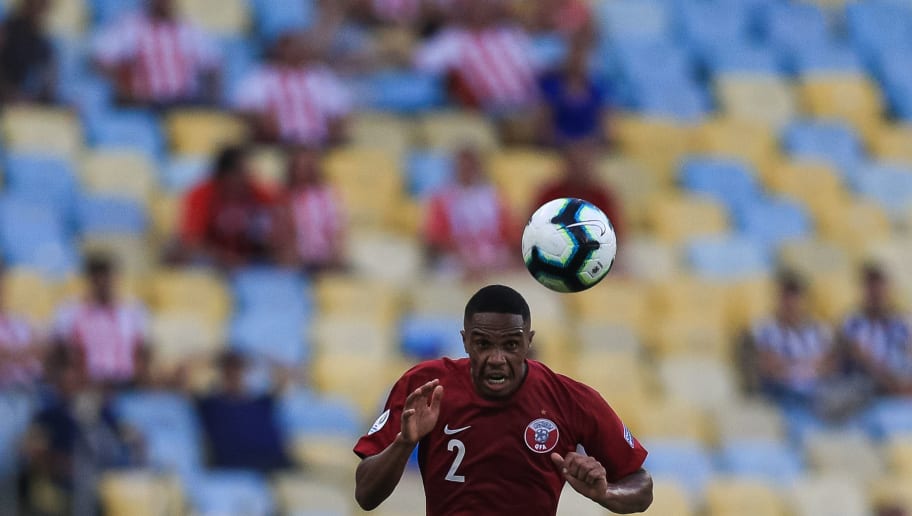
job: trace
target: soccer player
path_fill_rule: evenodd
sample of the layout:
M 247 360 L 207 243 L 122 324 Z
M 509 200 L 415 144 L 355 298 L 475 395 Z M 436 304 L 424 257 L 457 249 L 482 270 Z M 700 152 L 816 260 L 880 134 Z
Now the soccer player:
M 416 445 L 426 495 L 428 515 L 473 515 L 490 514 L 555 515 L 564 481 L 578 492 L 615 513 L 644 512 L 652 502 L 652 478 L 642 467 L 647 453 L 605 401 L 594 389 L 554 372 L 539 362 L 528 359 L 533 339 L 529 306 L 519 293 L 509 287 L 494 285 L 481 288 L 465 307 L 463 339 L 468 358 L 453 360 L 445 358 L 422 363 L 409 370 L 392 388 L 385 410 L 353 449 L 362 459 L 356 471 L 356 498 L 362 509 L 373 510 L 395 490 L 410 456 Z

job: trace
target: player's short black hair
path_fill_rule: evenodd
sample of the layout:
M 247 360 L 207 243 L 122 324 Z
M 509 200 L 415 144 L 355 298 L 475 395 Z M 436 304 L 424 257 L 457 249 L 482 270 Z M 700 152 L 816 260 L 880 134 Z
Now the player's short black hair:
M 529 306 L 520 293 L 509 287 L 502 285 L 489 285 L 482 288 L 473 295 L 466 304 L 464 316 L 466 322 L 476 313 L 500 313 L 521 315 L 524 323 L 529 323 L 531 318 Z

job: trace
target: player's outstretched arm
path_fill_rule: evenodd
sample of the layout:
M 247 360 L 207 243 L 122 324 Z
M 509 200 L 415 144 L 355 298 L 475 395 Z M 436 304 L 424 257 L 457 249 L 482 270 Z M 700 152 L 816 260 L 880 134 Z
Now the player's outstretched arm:
M 399 482 L 412 452 L 419 441 L 433 429 L 438 420 L 443 388 L 436 379 L 425 384 L 414 391 L 406 398 L 401 418 L 401 430 L 393 442 L 379 454 L 363 459 L 356 470 L 356 483 L 355 498 L 362 509 L 369 511 L 377 507 L 392 493 Z
M 644 468 L 613 483 L 607 483 L 607 471 L 595 458 L 571 452 L 562 458 L 558 453 L 553 453 L 551 457 L 556 466 L 560 468 L 565 478 L 574 490 L 598 503 L 614 513 L 625 514 L 643 512 L 651 505 L 653 498 L 653 480 Z

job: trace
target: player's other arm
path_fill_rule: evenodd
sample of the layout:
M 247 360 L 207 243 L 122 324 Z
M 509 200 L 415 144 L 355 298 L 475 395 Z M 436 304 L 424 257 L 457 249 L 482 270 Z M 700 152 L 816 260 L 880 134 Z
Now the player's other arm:
M 440 404 L 443 394 L 443 387 L 439 385 L 439 381 L 435 379 L 423 385 L 414 391 L 406 398 L 401 418 L 401 429 L 394 441 L 380 453 L 363 459 L 356 470 L 356 481 L 355 498 L 361 508 L 368 511 L 373 510 L 392 494 L 399 482 L 412 452 L 419 441 L 433 429 L 439 416 Z
M 587 497 L 614 513 L 625 514 L 644 512 L 653 502 L 653 482 L 650 474 L 643 468 L 614 482 L 608 483 L 606 468 L 594 458 L 572 452 L 563 457 L 556 453 L 551 456 L 553 461 L 561 470 L 565 478 L 574 490 Z

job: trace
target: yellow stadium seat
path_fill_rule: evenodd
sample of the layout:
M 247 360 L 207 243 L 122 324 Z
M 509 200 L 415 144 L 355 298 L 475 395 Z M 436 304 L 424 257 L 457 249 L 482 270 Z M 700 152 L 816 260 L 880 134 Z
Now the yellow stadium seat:
M 76 38 L 80 36 L 84 33 L 86 26 L 86 22 L 89 14 L 85 0 L 56 0 L 50 3 L 50 8 L 47 16 L 46 23 L 48 31 L 56 37 L 72 38 Z M 12 9 L 21 4 L 23 0 L 6 0 L 7 10 Z
M 714 118 L 706 121 L 695 129 L 694 138 L 694 150 L 699 153 L 728 158 L 739 159 L 752 166 L 757 174 L 764 174 L 774 163 L 777 156 L 777 142 L 775 133 L 771 127 L 753 122 L 728 118 Z
M 81 125 L 73 113 L 65 109 L 24 105 L 13 105 L 5 108 L 0 121 L 0 129 L 6 150 L 29 153 L 37 153 L 70 159 L 74 159 L 83 148 L 83 134 Z
M 396 343 L 392 326 L 392 321 L 382 321 L 372 320 L 362 317 L 353 320 L 350 314 L 323 314 L 313 323 L 312 330 L 315 348 L 318 353 L 329 354 L 349 354 L 381 360 L 396 353 Z
M 854 275 L 845 275 L 844 273 L 834 272 L 835 273 L 819 274 L 814 277 L 809 289 L 812 313 L 829 321 L 839 321 L 858 306 L 859 296 L 857 281 Z
M 635 329 L 639 335 L 645 335 L 648 329 L 649 319 L 649 292 L 647 286 L 619 277 L 607 277 L 598 287 L 576 294 L 568 299 L 571 306 L 571 310 L 579 320 L 594 323 L 613 323 L 626 325 Z
M 211 272 L 199 269 L 187 270 L 162 270 L 154 276 L 151 282 L 151 306 L 159 312 L 174 312 L 197 316 L 207 321 L 220 322 L 225 321 L 232 308 L 230 297 L 226 287 L 220 278 Z
M 652 349 L 661 356 L 690 356 L 711 357 L 723 360 L 730 360 L 733 354 L 732 349 L 733 345 L 724 326 L 711 319 L 696 318 L 688 314 L 680 314 L 661 318 L 661 323 L 652 329 Z
M 146 276 L 157 258 L 155 250 L 141 237 L 115 235 L 113 236 L 92 236 L 84 238 L 81 243 L 81 247 L 84 253 L 102 253 L 113 257 L 119 268 L 128 276 Z
M 580 352 L 583 356 L 607 352 L 618 352 L 637 353 L 642 349 L 635 330 L 632 326 L 621 323 L 611 323 L 579 321 L 574 325 Z
M 617 143 L 622 153 L 643 163 L 667 184 L 671 184 L 675 175 L 677 164 L 684 155 L 691 151 L 692 129 L 673 120 L 626 115 L 618 116 L 612 114 L 606 121 L 608 132 Z
M 851 516 L 866 516 L 870 514 L 868 503 L 861 485 L 850 477 L 843 474 L 810 474 L 795 481 L 789 490 L 788 503 L 791 514 L 798 516 L 815 516 L 828 515 Z
M 412 284 L 407 293 L 407 310 L 411 313 L 440 316 L 461 316 L 467 301 L 474 292 L 462 282 L 457 280 L 438 277 L 429 277 L 427 278 L 420 278 Z
M 658 237 L 670 243 L 679 243 L 695 237 L 717 235 L 722 233 L 727 229 L 728 221 L 723 207 L 715 201 L 705 197 L 682 195 L 661 195 L 650 200 L 647 220 L 649 225 Z
M 166 120 L 166 125 L 172 151 L 179 155 L 211 156 L 219 150 L 223 145 L 238 144 L 246 141 L 247 130 L 245 125 L 239 118 L 224 112 L 199 109 L 183 109 L 168 113 Z
M 398 313 L 402 303 L 401 294 L 395 285 L 367 278 L 363 278 L 345 274 L 329 274 L 318 277 L 315 287 L 316 300 L 322 313 L 375 317 L 381 320 L 393 320 Z
M 722 406 L 713 411 L 713 417 L 715 424 L 715 436 L 720 443 L 753 440 L 778 441 L 785 438 L 785 424 L 782 414 L 778 408 L 762 401 L 756 400 L 742 400 L 730 405 Z
M 765 483 L 746 479 L 730 478 L 724 478 L 712 479 L 706 488 L 707 516 L 741 516 L 745 515 L 758 516 L 785 516 L 784 503 L 775 490 Z
M 734 403 L 737 399 L 737 384 L 734 372 L 730 362 L 708 357 L 669 357 L 661 360 L 658 366 L 658 373 L 665 393 L 669 397 L 682 400 L 705 409 L 710 409 Z
M 899 162 L 907 164 L 912 164 L 912 125 L 902 124 L 883 126 L 870 141 L 870 147 L 873 155 L 877 157 L 879 160 Z
M 345 435 L 334 435 L 305 434 L 292 437 L 292 454 L 295 461 L 309 471 L 320 471 L 320 478 L 324 480 L 347 481 L 351 476 L 357 466 L 359 460 L 352 450 L 354 442 L 351 436 Z
M 109 196 L 124 197 L 144 203 L 148 203 L 156 189 L 156 178 L 153 164 L 143 154 L 127 151 L 93 151 L 82 158 L 81 175 L 82 183 L 88 191 Z
M 601 159 L 598 165 L 598 172 L 603 182 L 609 186 L 622 206 L 625 226 L 634 229 L 641 229 L 645 224 L 647 207 L 649 199 L 665 190 L 666 186 L 662 181 L 658 174 L 652 173 L 649 168 L 641 163 L 629 158 L 613 156 Z
M 350 492 L 337 484 L 299 472 L 277 474 L 273 482 L 273 488 L 278 506 L 282 514 L 320 514 L 344 516 L 353 513 L 353 498 Z
M 708 442 L 710 435 L 710 423 L 704 411 L 700 408 L 685 401 L 666 398 L 647 399 L 644 404 L 631 411 L 626 419 L 633 433 L 641 440 L 685 439 L 702 442 Z
M 666 281 L 680 274 L 680 265 L 681 261 L 676 247 L 647 236 L 632 236 L 620 242 L 614 268 L 618 271 L 629 275 L 635 279 L 651 283 Z
M 39 272 L 23 268 L 13 268 L 6 271 L 3 275 L 3 296 L 4 308 L 12 313 L 27 318 L 30 322 L 45 324 L 52 319 L 57 301 L 57 289 Z
M 728 291 L 727 327 L 730 335 L 736 335 L 741 332 L 753 322 L 772 313 L 775 299 L 775 285 L 770 277 L 757 277 L 736 281 L 729 284 Z
M 433 113 L 423 116 L 418 123 L 418 129 L 424 144 L 429 147 L 436 149 L 453 151 L 465 146 L 473 147 L 483 151 L 490 151 L 499 148 L 498 137 L 495 128 L 487 119 L 480 115 L 467 112 L 450 111 Z
M 849 196 L 842 183 L 837 171 L 828 165 L 819 162 L 799 161 L 781 162 L 770 168 L 765 177 L 765 183 L 774 191 L 801 202 L 807 206 L 813 216 L 818 219 L 826 215 L 827 211 L 838 205 L 849 202 Z
M 355 114 L 349 122 L 347 130 L 350 143 L 356 147 L 381 149 L 398 156 L 404 155 L 408 149 L 412 146 L 414 138 L 414 129 L 411 121 L 388 113 L 367 112 Z
M 279 191 L 283 189 L 286 183 L 286 177 L 287 159 L 285 154 L 280 148 L 268 146 L 256 146 L 251 151 L 250 157 L 252 170 L 254 176 L 258 183 L 274 191 Z
M 197 359 L 206 359 L 214 357 L 224 346 L 224 326 L 202 320 L 198 318 L 180 313 L 164 313 L 153 317 L 151 325 L 151 334 L 154 362 L 166 370 L 171 370 L 185 361 Z
M 871 135 L 878 127 L 883 110 L 882 100 L 878 89 L 867 77 L 855 74 L 817 74 L 803 77 L 798 86 L 799 97 L 804 108 L 811 116 L 826 118 L 841 118 L 849 122 L 864 135 Z
M 884 241 L 890 238 L 892 234 L 890 222 L 887 216 L 879 206 L 873 203 L 865 201 L 852 201 L 847 203 L 842 203 L 828 207 L 818 220 L 819 233 L 823 238 L 841 245 L 844 249 L 863 254 L 864 250 L 878 242 Z
M 650 387 L 645 366 L 637 353 L 619 351 L 612 352 L 590 353 L 578 356 L 575 368 L 577 379 L 600 392 L 622 417 L 628 414 L 632 417 L 646 399 L 649 394 Z
M 402 176 L 394 156 L 380 149 L 373 149 L 349 147 L 336 150 L 326 156 L 324 164 L 328 179 L 336 186 L 342 198 L 343 207 L 351 225 L 355 227 L 384 228 L 393 224 L 395 207 L 404 196 Z
M 419 474 L 412 471 L 406 471 L 395 490 L 386 501 L 370 513 L 380 516 L 421 516 L 426 514 L 425 495 L 422 480 Z
M 532 205 L 541 189 L 544 185 L 558 176 L 560 172 L 560 164 L 558 158 L 554 154 L 536 150 L 526 149 L 511 149 L 492 154 L 486 162 L 492 179 L 506 198 L 509 206 L 516 216 L 524 219 L 526 214 L 530 215 L 536 207 Z
M 532 324 L 535 335 L 533 340 L 530 358 L 541 361 L 556 372 L 573 377 L 576 373 L 575 367 L 579 360 L 578 343 L 565 322 L 550 320 L 538 320 Z
M 652 290 L 652 306 L 659 317 L 673 314 L 682 316 L 691 315 L 698 318 L 711 319 L 724 323 L 728 309 L 728 290 L 726 285 L 705 280 L 690 276 L 683 276 L 659 283 Z
M 886 514 L 907 514 L 912 513 L 912 476 L 890 476 L 878 479 L 870 484 L 869 495 L 872 505 L 876 510 L 881 511 Z
M 838 473 L 851 476 L 860 481 L 865 481 L 877 478 L 885 473 L 884 463 L 875 446 L 868 437 L 863 434 L 854 432 L 825 431 L 811 433 L 806 437 L 804 445 L 808 463 L 815 470 L 822 473 Z
M 359 231 L 351 234 L 348 240 L 348 256 L 352 269 L 355 273 L 381 281 L 407 286 L 417 281 L 415 271 L 422 269 L 423 257 L 421 246 L 417 239 L 383 232 Z
M 815 238 L 799 240 L 787 242 L 781 247 L 779 259 L 784 267 L 810 278 L 824 274 L 840 274 L 849 275 L 852 271 L 852 261 L 847 253 L 837 245 Z
M 182 486 L 179 479 L 143 470 L 113 472 L 104 474 L 98 484 L 98 488 L 104 513 L 113 516 L 179 516 L 184 514 Z
M 311 369 L 313 384 L 319 392 L 343 396 L 351 399 L 360 410 L 361 416 L 365 419 L 375 419 L 387 397 L 391 386 L 411 365 L 387 356 L 380 359 L 358 355 L 334 353 L 332 354 L 317 354 L 313 361 Z
M 656 479 L 654 483 L 654 498 L 653 503 L 650 507 L 644 514 L 651 516 L 692 516 L 696 514 L 693 508 L 693 504 L 683 486 L 671 480 Z
M 559 516 L 606 516 L 610 514 L 608 511 L 584 496 L 575 491 L 568 483 L 565 483 L 559 499 L 558 509 L 556 514 Z
M 771 75 L 723 74 L 715 80 L 715 89 L 720 108 L 723 114 L 732 119 L 762 124 L 774 128 L 780 128 L 794 118 L 797 112 L 797 104 L 792 87 L 787 81 L 779 77 Z
M 885 445 L 885 453 L 891 472 L 897 475 L 912 478 L 912 435 L 902 435 L 890 439 Z
M 248 2 L 241 0 L 179 0 L 177 4 L 181 14 L 189 21 L 210 33 L 221 36 L 244 35 L 250 26 L 250 16 Z
M 177 236 L 179 226 L 181 218 L 182 202 L 182 198 L 176 195 L 159 195 L 154 198 L 149 209 L 149 214 L 151 225 L 151 236 L 157 243 L 162 244 L 168 240 Z

